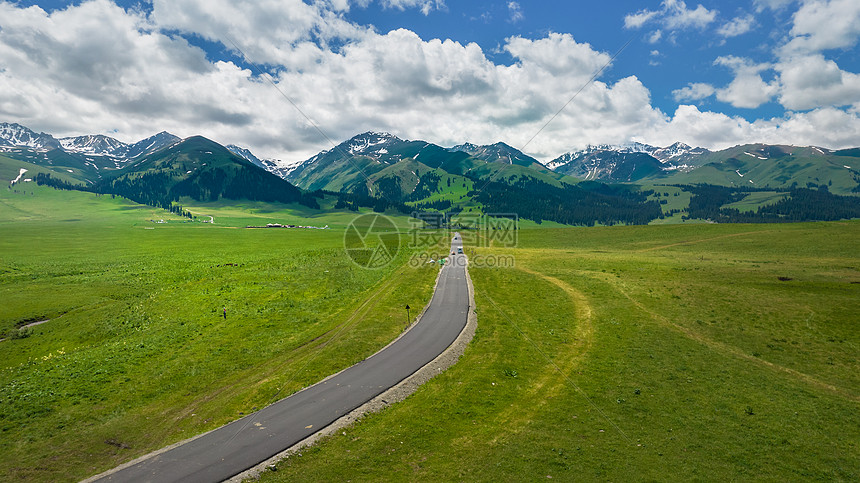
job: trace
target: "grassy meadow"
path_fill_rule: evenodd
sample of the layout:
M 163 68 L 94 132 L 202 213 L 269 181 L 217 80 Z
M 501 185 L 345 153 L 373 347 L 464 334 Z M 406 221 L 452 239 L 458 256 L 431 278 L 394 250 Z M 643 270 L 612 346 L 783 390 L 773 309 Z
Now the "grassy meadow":
M 860 260 L 857 250 L 860 222 L 772 225 L 691 225 L 520 230 L 518 248 L 476 248 L 474 256 L 513 255 L 516 268 L 472 268 L 479 326 L 475 338 L 458 364 L 420 388 L 413 396 L 280 463 L 263 481 L 512 481 L 558 479 L 565 481 L 807 481 L 857 481 L 860 475 Z
M 0 190 L 0 336 L 0 403 L 0 479 L 7 481 L 76 481 L 154 450 L 216 427 L 292 393 L 370 355 L 398 335 L 405 325 L 404 304 L 420 307 L 428 303 L 438 267 L 407 268 L 408 251 L 402 250 L 393 264 L 381 270 L 364 270 L 354 265 L 343 251 L 343 230 L 243 229 L 245 221 L 346 225 L 346 213 L 326 219 L 304 218 L 294 209 L 269 205 L 254 213 L 234 212 L 227 207 L 189 207 L 199 215 L 215 213 L 215 224 L 189 222 L 161 210 L 87 193 L 57 191 L 29 183 L 18 186 L 19 192 Z M 20 326 L 43 320 L 47 323 L 21 330 Z
M 693 225 L 568 228 L 522 223 L 516 248 L 484 247 L 473 231 L 463 231 L 476 293 L 479 330 L 460 362 L 419 389 L 413 396 L 280 463 L 263 481 L 394 481 L 645 480 L 857 481 L 860 475 L 860 221 L 773 225 Z M 396 336 L 404 326 L 403 304 L 421 308 L 429 300 L 438 265 L 410 266 L 406 249 L 385 270 L 367 271 L 354 266 L 343 251 L 343 229 L 354 213 L 319 214 L 300 207 L 271 204 L 187 204 L 205 224 L 116 198 L 26 185 L 0 192 L 0 339 L 0 423 L 0 478 L 9 481 L 70 481 L 83 479 L 153 450 L 216 427 L 274 401 L 368 356 Z M 332 227 L 328 230 L 243 229 L 271 222 Z M 487 268 L 491 256 L 515 261 L 513 268 Z M 411 226 L 405 217 L 394 218 L 401 229 Z M 20 326 L 44 320 L 48 322 L 20 331 Z M 669 205 L 681 201 L 670 192 Z

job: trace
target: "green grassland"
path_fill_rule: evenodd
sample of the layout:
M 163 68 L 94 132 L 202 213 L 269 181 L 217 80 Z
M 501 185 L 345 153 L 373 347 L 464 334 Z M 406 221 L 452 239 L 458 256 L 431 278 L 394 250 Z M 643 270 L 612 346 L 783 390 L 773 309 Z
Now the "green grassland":
M 685 220 L 683 217 L 688 214 L 689 203 L 692 197 L 691 193 L 676 186 L 650 185 L 642 185 L 642 191 L 653 191 L 655 192 L 646 199 L 649 201 L 656 201 L 660 203 L 665 218 L 652 220 L 651 224 L 656 225 L 686 223 L 699 223 L 702 221 L 696 220 Z
M 452 175 L 439 168 L 433 172 L 440 177 L 439 188 L 427 197 L 417 202 L 418 203 L 436 202 L 446 200 L 451 201 L 453 205 L 468 206 L 479 206 L 466 195 L 475 188 L 475 183 L 472 179 L 456 175 Z
M 486 256 L 514 256 L 515 268 L 471 268 L 475 288 L 479 330 L 458 364 L 420 388 L 413 396 L 282 462 L 261 481 L 510 481 L 558 479 L 565 481 L 811 480 L 856 481 L 860 476 L 860 265 L 856 249 L 860 222 L 775 225 L 691 225 L 519 230 L 518 248 L 466 248 L 475 266 Z
M 208 221 L 212 218 L 215 225 L 232 227 L 263 226 L 269 223 L 275 223 L 322 227 L 327 225 L 332 229 L 344 229 L 357 215 L 369 212 L 366 208 L 358 212 L 340 211 L 325 212 L 325 208 L 331 208 L 336 201 L 332 199 L 320 199 L 321 210 L 317 210 L 296 204 L 289 204 L 247 201 L 243 200 L 222 200 L 211 202 L 202 202 L 193 200 L 189 198 L 182 198 L 179 203 L 197 217 L 197 221 Z M 405 227 L 409 225 L 407 217 L 394 215 L 390 218 L 399 226 Z
M 40 169 L 33 169 L 28 167 L 33 173 L 42 172 L 50 174 L 55 178 L 75 184 L 94 184 L 103 176 L 118 172 L 115 159 L 108 156 L 91 155 L 67 152 L 61 149 L 55 149 L 45 152 L 37 151 L 26 148 L 13 148 L 5 151 L 3 156 L 0 156 L 0 172 L 7 160 L 12 159 L 34 165 L 39 166 Z M 1 174 L 0 179 L 4 179 Z
M 54 177 L 63 181 L 80 185 L 81 181 L 69 169 L 56 167 L 50 168 L 0 155 L 0 185 L 3 189 L 18 190 L 23 190 L 29 185 L 21 180 L 26 179 L 33 179 L 39 173 L 49 174 Z M 11 181 L 17 179 L 21 168 L 27 170 L 17 184 L 13 186 L 10 185 Z
M 479 230 L 462 232 L 472 259 L 479 328 L 459 363 L 401 402 L 284 461 L 264 481 L 492 480 L 517 481 L 529 478 L 575 480 L 857 480 L 860 475 L 860 265 L 856 250 L 860 222 L 760 225 L 691 225 L 545 229 L 552 224 L 520 224 L 517 247 L 486 246 Z M 59 191 L 26 183 L 19 192 L 0 189 L 0 301 L 0 422 L 0 476 L 7 481 L 76 481 L 166 445 L 213 428 L 281 398 L 375 352 L 404 328 L 403 304 L 419 307 L 428 302 L 438 265 L 408 268 L 412 250 L 402 250 L 394 264 L 377 272 L 358 269 L 343 253 L 343 229 L 355 213 L 327 213 L 276 203 L 187 203 L 197 222 L 111 196 Z M 329 230 L 273 229 L 249 230 L 240 227 L 270 222 L 333 227 Z M 486 268 L 491 256 L 515 261 L 513 268 Z M 47 319 L 51 321 L 20 332 L 18 326 Z M 401 230 L 412 226 L 406 217 L 393 218 Z
M 743 199 L 737 202 L 724 205 L 723 208 L 736 209 L 742 212 L 755 212 L 759 207 L 771 205 L 790 197 L 788 193 L 782 192 L 763 191 L 761 192 L 753 192 L 749 194 Z
M 164 211 L 107 196 L 59 191 L 26 183 L 27 194 L 0 189 L 0 339 L 0 406 L 0 479 L 7 481 L 77 481 L 169 444 L 220 426 L 365 358 L 394 338 L 405 326 L 404 304 L 421 307 L 429 301 L 438 265 L 408 268 L 409 251 L 403 248 L 392 265 L 380 270 L 364 270 L 354 265 L 343 251 L 343 230 L 243 229 L 245 218 L 316 225 L 344 222 L 344 214 L 333 214 L 331 219 L 281 218 L 297 211 L 273 204 L 258 204 L 259 213 L 244 216 L 224 206 L 193 207 L 216 217 L 215 224 L 191 222 Z M 48 319 L 44 324 L 22 330 L 18 326 Z

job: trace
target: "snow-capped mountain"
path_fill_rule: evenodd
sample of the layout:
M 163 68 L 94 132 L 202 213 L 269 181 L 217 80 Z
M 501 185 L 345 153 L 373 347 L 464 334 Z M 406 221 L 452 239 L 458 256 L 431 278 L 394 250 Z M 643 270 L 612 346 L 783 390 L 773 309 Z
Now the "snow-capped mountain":
M 692 147 L 684 143 L 677 142 L 667 147 L 661 148 L 656 148 L 649 153 L 663 163 L 668 163 L 674 165 L 686 165 L 695 158 L 702 155 L 710 153 L 707 149 L 699 147 Z
M 37 133 L 22 125 L 15 123 L 5 123 L 0 123 L 0 146 L 11 147 L 24 147 L 41 151 L 47 151 L 60 148 L 60 142 L 51 135 L 44 133 Z
M 328 181 L 336 177 L 338 172 L 342 174 L 349 171 L 357 171 L 366 174 L 396 163 L 407 157 L 414 155 L 412 147 L 416 144 L 424 145 L 427 143 L 404 141 L 389 133 L 370 131 L 355 136 L 331 149 L 322 151 L 309 159 L 296 163 L 292 163 L 286 167 L 275 172 L 291 182 L 306 189 L 330 188 Z M 369 165 L 358 169 L 358 164 Z
M 165 131 L 159 133 L 133 144 L 129 145 L 125 156 L 131 159 L 146 155 L 180 142 L 181 138 Z
M 355 136 L 331 149 L 323 151 L 309 159 L 301 163 L 301 165 L 312 165 L 324 160 L 328 162 L 334 158 L 355 157 L 363 157 L 370 158 L 373 163 L 383 165 L 392 165 L 411 155 L 412 150 L 407 148 L 419 144 L 423 146 L 427 143 L 412 141 L 405 141 L 389 133 L 369 131 Z M 405 154 L 404 149 L 411 152 Z
M 696 159 L 711 152 L 703 148 L 694 148 L 679 141 L 669 146 L 660 148 L 641 143 L 633 143 L 621 145 L 589 145 L 584 149 L 565 154 L 546 164 L 550 169 L 566 174 L 587 179 L 618 180 L 616 172 L 626 173 L 623 177 L 637 173 L 647 176 L 646 172 L 652 172 L 654 166 L 663 171 L 689 171 L 696 166 Z M 630 163 L 638 163 L 638 167 L 633 165 L 625 166 Z
M 488 162 L 498 162 L 506 164 L 514 164 L 529 167 L 542 167 L 541 163 L 534 158 L 525 154 L 519 150 L 501 142 L 495 143 L 496 144 L 480 146 L 470 143 L 466 143 L 449 148 L 448 151 L 455 152 L 460 151 Z
M 288 179 L 288 176 L 302 165 L 303 161 L 298 161 L 286 162 L 281 160 L 267 159 L 263 159 L 262 161 L 264 169 L 277 175 L 284 179 Z
M 225 146 L 229 151 L 254 164 L 260 167 L 265 167 L 260 159 L 255 156 L 249 149 L 238 146 L 233 144 L 230 144 Z
M 302 164 L 302 161 L 286 162 L 274 159 L 260 159 L 248 149 L 232 144 L 224 147 L 234 154 L 268 171 L 277 175 L 282 178 L 286 179 L 288 175 Z
M 548 164 L 554 171 L 585 180 L 599 180 L 617 182 L 628 182 L 635 181 L 660 172 L 662 167 L 660 161 L 646 152 L 630 150 L 593 149 L 574 153 L 568 153 L 554 160 Z
M 338 150 L 347 152 L 351 155 L 362 155 L 366 156 L 383 155 L 390 154 L 387 146 L 395 142 L 403 142 L 398 138 L 388 133 L 376 132 L 367 132 L 356 136 L 338 146 Z
M 302 188 L 311 191 L 319 189 L 334 191 L 366 191 L 369 180 L 376 173 L 405 160 L 412 160 L 434 168 L 441 166 L 449 159 L 462 157 L 462 153 L 454 153 L 439 146 L 425 141 L 415 140 L 403 140 L 389 133 L 365 132 L 343 142 L 331 149 L 323 151 L 300 163 L 281 169 L 288 174 L 285 179 Z
M 455 152 L 463 152 L 470 153 L 478 151 L 481 147 L 472 143 L 467 142 L 465 143 L 448 148 L 447 147 L 448 151 Z
M 90 155 L 109 156 L 121 158 L 126 157 L 129 145 L 113 138 L 103 135 L 83 135 L 85 136 L 69 137 L 58 139 L 62 147 L 66 152 L 72 152 Z
M 100 156 L 108 156 L 121 159 L 133 159 L 153 152 L 181 141 L 179 137 L 166 132 L 162 132 L 132 144 L 127 144 L 113 138 L 102 135 L 91 135 L 63 138 L 59 140 L 62 147 L 66 152 L 72 152 L 82 154 Z
M 87 135 L 57 139 L 47 133 L 37 133 L 24 126 L 14 123 L 0 123 L 0 147 L 15 148 L 25 148 L 43 152 L 55 149 L 86 156 L 106 156 L 120 160 L 133 159 L 151 153 L 180 141 L 179 137 L 166 132 L 162 132 L 133 144 L 127 144 L 109 136 L 101 135 Z

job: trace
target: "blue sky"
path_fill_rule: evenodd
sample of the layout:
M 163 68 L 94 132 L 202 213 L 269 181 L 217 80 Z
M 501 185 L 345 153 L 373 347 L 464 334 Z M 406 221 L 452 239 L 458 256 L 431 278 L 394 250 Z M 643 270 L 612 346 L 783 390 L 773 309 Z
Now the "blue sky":
M 632 2 L 393 0 L 286 0 L 263 6 L 249 0 L 186 0 L 53 2 L 0 0 L 0 88 L 0 119 L 62 135 L 105 133 L 129 142 L 165 129 L 180 135 L 204 134 L 218 141 L 246 146 L 263 156 L 294 161 L 331 146 L 326 137 L 337 142 L 365 130 L 385 130 L 408 139 L 423 139 L 445 145 L 505 141 L 545 160 L 587 144 L 641 142 L 664 146 L 675 141 L 716 149 L 748 142 L 793 143 L 835 147 L 860 146 L 860 54 L 860 3 L 855 0 L 757 0 L 684 2 L 679 0 Z M 575 99 L 541 132 L 541 128 L 579 91 Z M 256 74 L 255 65 L 263 65 L 272 83 Z M 588 80 L 617 55 L 592 84 Z

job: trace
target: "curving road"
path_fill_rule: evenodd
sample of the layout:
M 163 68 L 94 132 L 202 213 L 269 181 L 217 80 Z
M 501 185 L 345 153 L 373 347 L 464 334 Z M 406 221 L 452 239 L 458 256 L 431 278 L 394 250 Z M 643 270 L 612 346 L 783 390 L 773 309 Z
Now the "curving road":
M 102 475 L 93 481 L 152 482 L 220 482 L 253 467 L 310 436 L 400 382 L 437 357 L 452 344 L 466 326 L 469 308 L 465 254 L 454 254 L 442 269 L 432 300 L 421 320 L 399 339 L 380 352 L 324 381 L 292 395 L 261 410 L 171 449 L 152 456 L 134 465 Z M 452 241 L 452 253 L 463 247 L 459 232 Z

